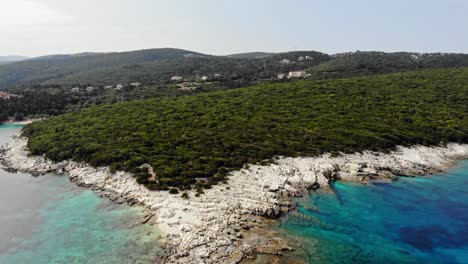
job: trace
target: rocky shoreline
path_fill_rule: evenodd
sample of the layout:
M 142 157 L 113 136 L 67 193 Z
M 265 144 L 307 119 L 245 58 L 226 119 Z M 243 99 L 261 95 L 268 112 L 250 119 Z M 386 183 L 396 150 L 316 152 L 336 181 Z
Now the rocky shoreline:
M 231 173 L 228 184 L 214 186 L 199 197 L 189 191 L 189 199 L 164 192 L 153 192 L 138 184 L 131 174 L 123 172 L 111 173 L 107 167 L 94 168 L 82 163 L 67 161 L 55 163 L 38 156 L 30 156 L 26 146 L 28 140 L 16 135 L 1 151 L 0 160 L 3 166 L 10 171 L 18 171 L 30 173 L 37 176 L 46 173 L 67 174 L 72 182 L 80 186 L 92 189 L 118 203 L 127 203 L 146 207 L 149 213 L 141 222 L 153 221 L 166 236 L 166 254 L 156 261 L 166 263 L 231 263 L 250 262 L 258 254 L 280 255 L 284 252 L 294 249 L 286 242 L 280 239 L 273 233 L 263 232 L 269 223 L 268 218 L 275 218 L 288 211 L 293 209 L 292 198 L 304 195 L 316 188 L 328 188 L 330 182 L 335 180 L 358 181 L 364 182 L 379 179 L 393 180 L 401 176 L 418 176 L 438 172 L 453 164 L 456 160 L 468 158 L 468 145 L 464 145 L 451 143 L 442 147 L 399 147 L 389 154 L 369 152 L 342 155 L 335 158 L 328 154 L 311 158 L 278 158 L 274 164 L 265 166 L 255 165 L 247 166 L 242 170 Z

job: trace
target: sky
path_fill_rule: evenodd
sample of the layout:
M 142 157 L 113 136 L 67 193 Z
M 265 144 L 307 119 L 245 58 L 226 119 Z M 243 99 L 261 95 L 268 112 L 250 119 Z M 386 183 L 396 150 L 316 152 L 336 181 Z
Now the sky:
M 468 0 L 276 0 L 0 0 L 0 55 L 18 55 L 33 56 L 87 52 L 107 52 L 169 47 L 186 49 L 216 55 L 222 55 L 255 51 L 279 52 L 297 50 L 313 50 L 331 53 L 361 50 L 433 52 L 447 52 L 468 53 Z

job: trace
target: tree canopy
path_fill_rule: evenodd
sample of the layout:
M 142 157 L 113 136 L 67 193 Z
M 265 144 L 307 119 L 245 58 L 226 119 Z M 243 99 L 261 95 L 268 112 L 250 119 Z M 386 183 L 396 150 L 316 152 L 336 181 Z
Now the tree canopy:
M 313 156 L 328 152 L 352 152 L 366 150 L 385 150 L 396 146 L 417 144 L 434 145 L 443 142 L 468 142 L 468 69 L 433 70 L 345 79 L 267 84 L 250 87 L 169 98 L 158 98 L 95 106 L 28 125 L 23 130 L 23 134 L 29 138 L 28 145 L 33 155 L 45 154 L 47 158 L 58 161 L 69 159 L 86 162 L 94 166 L 109 166 L 113 169 L 135 172 L 138 181 L 151 189 L 190 188 L 195 185 L 199 190 L 224 180 L 229 171 L 238 169 L 247 164 L 266 162 L 277 156 Z M 149 163 L 158 175 L 153 179 L 141 165 Z

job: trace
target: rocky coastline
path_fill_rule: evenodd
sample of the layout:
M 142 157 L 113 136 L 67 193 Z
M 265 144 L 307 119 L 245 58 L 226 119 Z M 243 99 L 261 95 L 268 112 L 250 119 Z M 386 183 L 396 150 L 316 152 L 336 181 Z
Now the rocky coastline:
M 92 189 L 115 202 L 147 207 L 148 213 L 141 223 L 152 221 L 165 234 L 166 254 L 156 261 L 163 263 L 233 263 L 250 262 L 258 254 L 282 255 L 282 252 L 293 250 L 293 247 L 273 233 L 263 232 L 272 219 L 295 208 L 291 198 L 302 196 L 317 188 L 328 188 L 331 181 L 338 180 L 366 182 L 373 180 L 394 180 L 401 176 L 417 176 L 436 173 L 454 164 L 455 160 L 468 158 L 468 145 L 451 143 L 440 147 L 415 146 L 411 147 L 400 147 L 389 153 L 368 152 L 342 155 L 333 158 L 330 154 L 307 158 L 277 158 L 274 164 L 264 166 L 258 165 L 245 166 L 242 170 L 231 173 L 228 183 L 214 186 L 199 197 L 190 191 L 187 198 L 165 192 L 150 191 L 137 183 L 131 174 L 123 172 L 111 173 L 107 167 L 94 168 L 82 163 L 67 161 L 56 163 L 39 156 L 30 156 L 27 147 L 27 139 L 17 135 L 1 150 L 0 161 L 6 170 L 30 173 L 36 176 L 47 173 L 65 174 L 77 185 Z

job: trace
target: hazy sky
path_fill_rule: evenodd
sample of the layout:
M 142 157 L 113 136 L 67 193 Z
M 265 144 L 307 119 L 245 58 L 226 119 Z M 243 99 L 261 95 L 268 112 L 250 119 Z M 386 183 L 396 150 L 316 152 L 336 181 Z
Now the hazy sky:
M 0 55 L 23 55 L 32 56 L 62 53 L 74 53 L 88 51 L 119 51 L 166 47 L 182 48 L 212 54 L 226 54 L 251 51 L 317 50 L 330 53 L 359 50 L 442 52 L 468 52 L 468 0 L 0 0 Z

